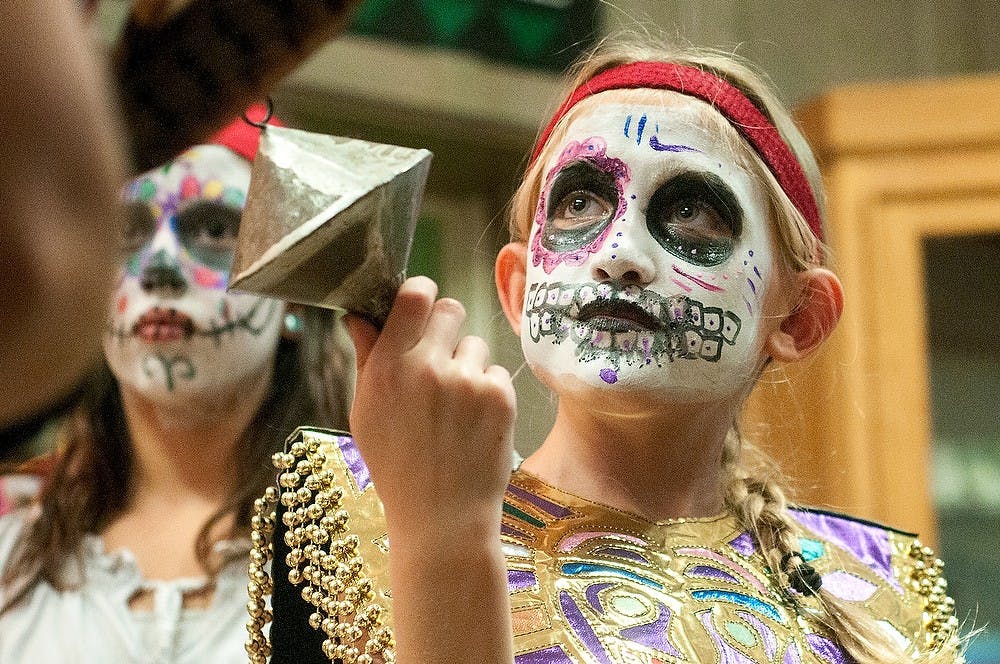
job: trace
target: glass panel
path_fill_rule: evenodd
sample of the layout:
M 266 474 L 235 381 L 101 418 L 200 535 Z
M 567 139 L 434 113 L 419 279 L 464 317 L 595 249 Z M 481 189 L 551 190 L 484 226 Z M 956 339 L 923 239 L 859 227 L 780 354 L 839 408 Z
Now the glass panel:
M 463 50 L 491 59 L 531 67 L 561 71 L 592 45 L 598 33 L 601 5 L 600 0 L 365 0 L 356 12 L 351 29 L 354 33 L 386 38 L 396 41 Z
M 925 242 L 933 430 L 933 489 L 940 529 L 940 555 L 945 561 L 950 594 L 956 600 L 957 614 L 965 629 L 986 628 L 971 644 L 968 663 L 1000 662 L 1000 415 L 1000 235 L 965 237 L 937 238 Z

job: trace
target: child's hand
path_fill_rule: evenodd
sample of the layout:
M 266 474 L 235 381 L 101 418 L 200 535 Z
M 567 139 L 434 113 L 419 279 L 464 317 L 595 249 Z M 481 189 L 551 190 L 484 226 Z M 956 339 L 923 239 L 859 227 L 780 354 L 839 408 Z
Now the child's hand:
M 382 332 L 355 316 L 346 321 L 357 350 L 358 378 L 350 420 L 352 433 L 365 459 L 385 509 L 389 537 L 393 619 L 398 661 L 418 663 L 507 664 L 513 661 L 511 623 L 504 558 L 500 546 L 502 499 L 511 471 L 511 434 L 516 398 L 508 371 L 488 363 L 489 348 L 481 338 L 458 334 L 466 315 L 461 304 L 453 299 L 436 299 L 437 286 L 427 278 L 415 277 L 402 284 Z
M 515 396 L 509 373 L 502 367 L 488 364 L 489 348 L 482 338 L 459 335 L 466 311 L 458 301 L 446 298 L 438 299 L 436 283 L 424 277 L 414 277 L 402 284 L 382 333 L 360 318 L 351 316 L 345 320 L 357 350 L 358 372 L 356 392 L 350 419 L 351 431 L 368 465 L 385 510 L 392 544 L 417 547 L 456 544 L 455 535 L 493 539 L 499 531 L 502 497 L 511 472 L 511 433 L 515 409 Z

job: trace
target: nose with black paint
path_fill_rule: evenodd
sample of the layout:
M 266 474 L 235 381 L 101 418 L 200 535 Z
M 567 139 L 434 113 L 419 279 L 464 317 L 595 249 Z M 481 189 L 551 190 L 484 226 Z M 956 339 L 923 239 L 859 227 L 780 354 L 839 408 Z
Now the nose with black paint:
M 140 286 L 146 293 L 157 293 L 175 297 L 183 294 L 187 289 L 188 285 L 181 272 L 178 264 L 174 257 L 170 256 L 166 250 L 162 249 L 153 254 L 140 275 Z

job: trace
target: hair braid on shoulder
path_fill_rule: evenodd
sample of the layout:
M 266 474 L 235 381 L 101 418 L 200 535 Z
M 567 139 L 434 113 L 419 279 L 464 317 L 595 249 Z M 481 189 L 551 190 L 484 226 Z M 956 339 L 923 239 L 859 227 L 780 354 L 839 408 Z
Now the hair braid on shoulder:
M 756 472 L 743 462 L 744 441 L 735 425 L 727 435 L 722 456 L 722 466 L 726 482 L 724 493 L 726 505 L 753 537 L 765 558 L 777 584 L 788 594 L 789 580 L 781 565 L 782 558 L 787 554 L 799 552 L 799 528 L 787 508 L 787 499 L 781 486 L 764 471 Z M 926 664 L 942 664 L 955 661 L 955 653 L 934 651 L 912 654 L 903 650 L 883 631 L 869 614 L 821 588 L 817 594 L 820 612 L 810 611 L 806 617 L 818 623 L 832 634 L 841 646 L 860 664 L 881 664 L 899 662 Z

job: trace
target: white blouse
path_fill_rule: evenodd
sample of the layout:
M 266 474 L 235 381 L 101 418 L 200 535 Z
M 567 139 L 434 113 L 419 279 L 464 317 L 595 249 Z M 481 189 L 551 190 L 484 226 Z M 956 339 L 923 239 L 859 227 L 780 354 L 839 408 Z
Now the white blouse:
M 205 608 L 182 608 L 183 594 L 204 589 L 210 583 L 206 577 L 158 581 L 143 578 L 132 554 L 126 550 L 107 553 L 99 536 L 87 536 L 84 547 L 84 585 L 74 590 L 59 592 L 47 583 L 36 584 L 21 601 L 0 617 L 0 661 L 4 664 L 30 663 L 89 664 L 221 664 L 246 662 L 247 572 L 248 556 L 234 561 L 218 574 L 211 604 Z M 6 565 L 20 531 L 33 515 L 33 509 L 22 507 L 0 518 L 0 570 Z M 153 594 L 152 610 L 130 610 L 129 599 L 142 590 Z M 226 543 L 249 551 L 249 541 Z M 4 478 L 0 478 L 0 494 L 4 493 Z M 0 607 L 4 602 L 4 591 L 0 588 Z

